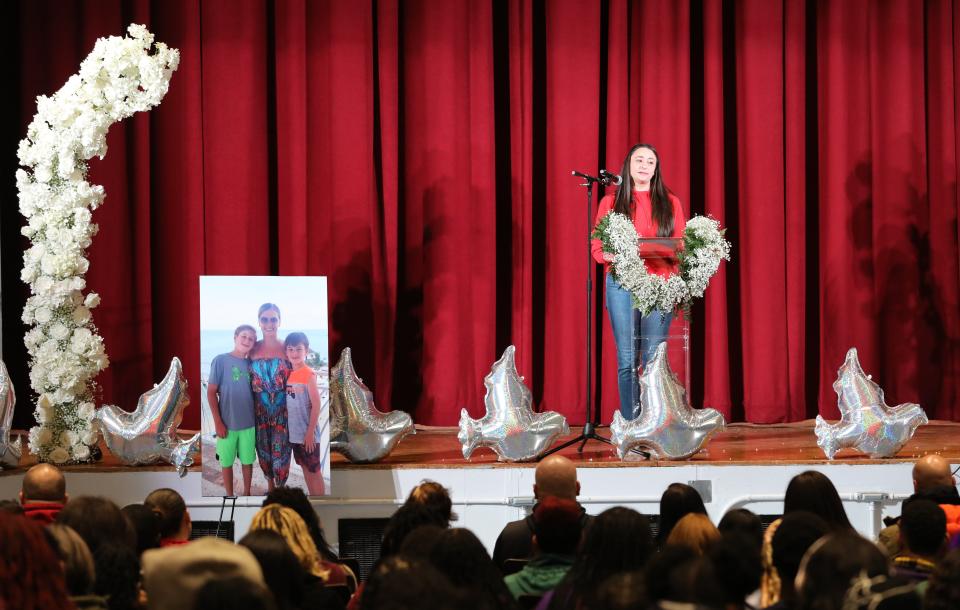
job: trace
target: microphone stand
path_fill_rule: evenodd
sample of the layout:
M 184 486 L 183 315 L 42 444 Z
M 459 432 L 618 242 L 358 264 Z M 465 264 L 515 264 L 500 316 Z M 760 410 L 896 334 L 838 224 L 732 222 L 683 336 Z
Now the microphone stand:
M 591 364 L 592 358 L 591 342 L 593 325 L 592 316 L 592 276 L 594 271 L 590 236 L 592 225 L 591 210 L 593 186 L 598 183 L 608 187 L 616 177 L 603 171 L 600 178 L 576 171 L 572 171 L 571 175 L 585 179 L 581 186 L 586 187 L 587 265 L 586 302 L 586 365 L 585 421 L 583 429 L 580 435 L 556 447 L 552 448 L 543 454 L 542 458 L 560 451 L 579 442 L 578 453 L 582 453 L 585 445 L 590 439 L 608 444 L 613 444 L 609 439 L 597 434 L 596 429 L 600 422 L 598 410 L 592 410 L 592 368 Z

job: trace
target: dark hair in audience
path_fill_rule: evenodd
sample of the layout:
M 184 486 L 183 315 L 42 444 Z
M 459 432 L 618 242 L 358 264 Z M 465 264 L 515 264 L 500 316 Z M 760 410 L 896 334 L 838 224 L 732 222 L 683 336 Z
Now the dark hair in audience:
M 160 488 L 150 493 L 144 501 L 144 505 L 159 515 L 159 525 L 161 538 L 168 538 L 174 536 L 179 531 L 187 509 L 183 497 L 175 490 L 168 488 Z
M 143 504 L 131 504 L 120 509 L 129 522 L 136 538 L 136 551 L 139 557 L 146 550 L 160 547 L 161 536 L 160 531 L 160 519 L 158 514 Z
M 448 527 L 451 521 L 457 520 L 457 516 L 452 510 L 452 500 L 448 490 L 440 484 L 434 481 L 425 480 L 411 491 L 406 501 L 407 504 L 414 503 L 420 504 L 435 512 L 439 519 L 445 520 L 444 526 Z
M 448 529 L 435 525 L 425 525 L 417 528 L 408 534 L 405 538 L 399 551 L 402 554 L 407 557 L 428 561 L 435 547 L 442 542 L 444 533 Z
M 502 575 L 490 557 L 486 549 L 473 532 L 465 528 L 444 529 L 430 555 L 430 561 L 454 586 L 485 606 L 496 608 L 515 608 L 514 599 L 506 586 Z
M 317 549 L 324 560 L 338 563 L 339 559 L 326 540 L 323 529 L 317 514 L 304 491 L 300 488 L 284 486 L 279 486 L 268 492 L 262 505 L 279 504 L 295 511 L 304 521 Z
M 811 546 L 801 563 L 797 578 L 797 600 L 796 609 L 801 610 L 841 610 L 844 598 L 853 578 L 862 575 L 869 577 L 888 574 L 888 566 L 887 559 L 877 546 L 852 531 L 838 531 L 824 537 Z
M 924 601 L 924 610 L 955 610 L 960 607 L 960 549 L 955 549 L 946 554 L 938 563 L 928 582 L 928 586 Z
M 794 581 L 801 562 L 808 549 L 819 539 L 829 533 L 830 529 L 827 523 L 818 515 L 805 511 L 798 510 L 783 516 L 779 525 L 773 535 L 771 543 L 772 553 L 772 563 L 779 575 L 781 584 L 780 597 L 788 603 L 795 598 Z
M 87 544 L 91 552 L 96 555 L 98 548 L 105 543 L 125 545 L 131 549 L 135 548 L 134 532 L 118 506 L 109 499 L 98 496 L 82 496 L 71 499 L 57 515 L 56 521 L 74 529 Z
M 476 601 L 460 595 L 444 574 L 439 571 L 431 564 L 406 557 L 397 555 L 383 559 L 375 566 L 368 579 L 360 600 L 359 610 L 419 610 L 423 608 L 430 608 L 436 610 L 456 610 L 479 607 Z
M 889 577 L 881 575 L 871 578 L 864 576 L 856 576 L 844 597 L 843 610 L 922 610 L 922 599 L 917 590 L 916 584 L 903 577 Z
M 132 547 L 126 544 L 120 544 L 109 542 L 103 542 L 94 553 L 94 558 L 96 577 L 94 592 L 98 595 L 107 597 L 107 605 L 110 610 L 139 610 L 140 570 L 140 561 Z
M 536 505 L 533 512 L 534 533 L 536 537 L 538 549 L 545 553 L 568 555 L 575 554 L 581 538 L 581 509 L 578 503 L 572 500 L 560 498 L 553 496 L 547 496 Z
M 748 509 L 740 508 L 728 511 L 721 519 L 717 527 L 721 534 L 726 534 L 735 532 L 743 534 L 753 541 L 757 548 L 761 550 L 763 543 L 764 530 L 760 517 Z
M 686 546 L 666 545 L 660 551 L 652 556 L 646 566 L 645 570 L 648 596 L 652 604 L 664 600 L 673 600 L 680 594 L 674 590 L 671 576 L 675 568 L 686 563 L 696 560 L 698 556 L 693 548 Z
M 747 596 L 759 587 L 763 570 L 761 558 L 761 549 L 757 547 L 751 535 L 736 531 L 727 531 L 710 549 L 707 556 L 712 564 L 714 574 L 724 593 L 724 603 L 742 606 Z
M 579 551 L 574 563 L 557 589 L 550 605 L 551 609 L 580 604 L 591 608 L 595 602 L 596 590 L 605 579 L 618 572 L 642 569 L 655 550 L 648 519 L 638 512 L 624 507 L 614 507 L 603 512 L 594 518 L 584 534 Z
M 279 610 L 286 610 L 300 607 L 304 597 L 305 573 L 298 558 L 289 547 L 282 535 L 272 530 L 262 529 L 250 531 L 238 543 L 249 549 L 254 555 L 261 567 L 266 585 L 273 594 Z
M 928 499 L 917 499 L 904 506 L 899 524 L 900 532 L 906 546 L 909 551 L 917 555 L 928 557 L 936 556 L 940 553 L 946 542 L 946 515 L 939 505 Z
M 699 556 L 682 563 L 675 567 L 668 576 L 670 593 L 667 599 L 677 602 L 683 602 L 709 608 L 724 608 L 728 595 L 721 583 L 713 563 L 706 557 Z M 742 598 L 739 603 L 743 603 Z
M 23 515 L 24 513 L 23 506 L 18 502 L 14 500 L 0 500 L 0 513 L 15 515 Z
M 804 510 L 816 514 L 825 520 L 833 531 L 844 529 L 853 530 L 835 486 L 825 475 L 817 471 L 805 471 L 791 479 L 785 492 L 784 505 L 784 515 L 788 514 L 797 510 Z
M 53 523 L 46 527 L 46 531 L 54 541 L 58 555 L 63 563 L 65 580 L 68 592 L 72 596 L 88 595 L 94 590 L 95 578 L 94 560 L 88 546 L 79 535 L 71 527 L 58 523 Z
M 598 607 L 608 610 L 647 610 L 649 606 L 646 588 L 645 576 L 642 571 L 637 570 L 617 573 L 607 578 L 599 587 L 597 593 L 597 599 Z
M 659 528 L 657 538 L 659 546 L 665 545 L 667 538 L 678 521 L 688 514 L 692 513 L 707 514 L 703 501 L 699 493 L 691 486 L 680 483 L 672 483 L 664 492 L 661 498 L 660 505 Z
M 269 591 L 258 584 L 246 578 L 237 576 L 222 578 L 216 578 L 208 580 L 196 591 L 193 608 L 197 610 L 278 610 Z
M 422 525 L 435 525 L 446 529 L 448 522 L 435 511 L 421 504 L 413 502 L 402 505 L 390 518 L 385 528 L 381 545 L 380 557 L 383 558 L 398 553 L 407 535 Z
M 47 610 L 72 609 L 58 555 L 46 537 L 42 526 L 22 516 L 0 513 L 0 607 L 21 610 Z

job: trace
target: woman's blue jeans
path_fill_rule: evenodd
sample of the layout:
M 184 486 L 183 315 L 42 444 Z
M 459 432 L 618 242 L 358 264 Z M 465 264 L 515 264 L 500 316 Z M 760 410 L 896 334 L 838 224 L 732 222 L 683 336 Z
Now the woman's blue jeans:
M 634 309 L 630 293 L 619 285 L 608 272 L 605 283 L 606 293 L 606 306 L 609 314 L 617 349 L 618 383 L 621 415 L 628 420 L 633 420 L 639 413 L 639 366 L 645 366 L 653 357 L 659 344 L 665 341 L 673 315 L 655 311 L 643 317 L 638 309 Z M 639 325 L 640 333 L 635 333 L 636 325 Z M 638 353 L 640 362 L 638 367 L 637 357 Z

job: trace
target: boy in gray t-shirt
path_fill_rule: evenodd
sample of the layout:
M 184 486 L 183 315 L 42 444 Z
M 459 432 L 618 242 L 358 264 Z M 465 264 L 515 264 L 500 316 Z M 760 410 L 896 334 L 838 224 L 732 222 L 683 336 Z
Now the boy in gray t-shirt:
M 216 451 L 223 473 L 223 482 L 226 496 L 234 496 L 233 465 L 238 457 L 241 464 L 244 496 L 249 496 L 252 477 L 252 465 L 256 461 L 254 403 L 250 382 L 250 363 L 247 357 L 256 340 L 256 331 L 251 325 L 241 325 L 234 331 L 234 348 L 231 352 L 216 356 L 212 362 L 208 382 L 207 396 L 216 428 Z

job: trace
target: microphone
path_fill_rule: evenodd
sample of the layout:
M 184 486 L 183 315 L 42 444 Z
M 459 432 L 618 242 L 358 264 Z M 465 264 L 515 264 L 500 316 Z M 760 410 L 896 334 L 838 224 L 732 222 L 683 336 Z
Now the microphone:
M 622 177 L 619 175 L 613 174 L 607 171 L 608 170 L 601 169 L 599 173 L 600 175 L 600 182 L 605 186 L 615 185 L 618 186 L 622 183 Z

